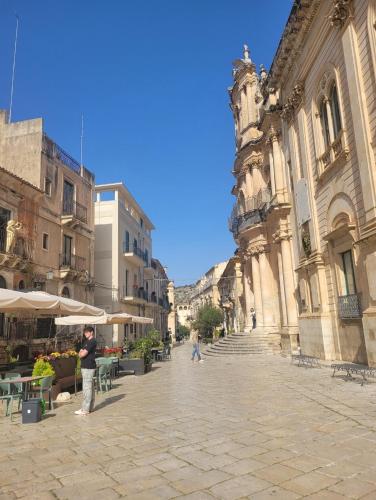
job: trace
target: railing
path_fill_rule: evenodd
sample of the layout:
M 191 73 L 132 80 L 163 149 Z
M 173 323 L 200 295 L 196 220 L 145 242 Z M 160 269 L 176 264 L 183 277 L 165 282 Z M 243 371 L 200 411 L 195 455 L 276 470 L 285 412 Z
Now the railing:
M 149 296 L 148 291 L 147 291 L 141 287 L 134 286 L 133 288 L 127 290 L 125 286 L 123 286 L 123 297 L 134 297 L 142 299 L 146 301 L 149 301 Z
M 49 157 L 53 159 L 58 159 L 66 166 L 72 170 L 80 175 L 81 171 L 81 167 L 80 163 L 71 156 L 59 146 L 55 143 L 45 134 L 43 134 L 43 144 L 42 149 L 45 154 Z
M 346 319 L 359 318 L 362 316 L 361 303 L 359 294 L 349 294 L 351 295 L 338 296 L 338 314 L 341 319 Z
M 85 223 L 87 223 L 87 208 L 81 204 L 71 199 L 68 198 L 63 200 L 62 216 L 73 216 L 79 220 L 80 220 Z
M 131 251 L 130 247 L 128 243 L 124 242 L 123 243 L 123 253 L 131 253 L 131 252 L 136 255 L 142 260 L 143 260 L 147 267 L 149 263 L 148 259 L 147 254 L 147 253 L 143 251 L 138 247 L 135 247 L 135 245 Z
M 234 207 L 229 222 L 229 229 L 236 235 L 241 231 L 252 225 L 257 224 L 265 220 L 266 213 L 272 203 L 272 194 L 270 188 L 264 188 L 259 190 L 257 194 L 245 200 L 245 207 L 240 207 L 237 203 Z
M 83 271 L 87 271 L 86 259 L 83 257 L 73 254 L 60 254 L 59 264 L 61 269 L 62 268 L 67 267 L 74 270 L 81 272 Z
M 348 150 L 346 147 L 343 131 L 340 131 L 337 136 L 332 143 L 328 146 L 326 150 L 318 159 L 320 169 L 320 173 L 322 173 L 332 164 L 341 157 L 347 158 Z

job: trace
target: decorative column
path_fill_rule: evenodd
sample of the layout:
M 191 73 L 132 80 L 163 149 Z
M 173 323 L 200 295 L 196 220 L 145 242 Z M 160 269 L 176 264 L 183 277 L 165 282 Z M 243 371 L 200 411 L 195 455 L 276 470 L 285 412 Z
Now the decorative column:
M 278 139 L 278 135 L 276 131 L 272 128 L 270 132 L 270 141 L 272 146 L 273 162 L 275 182 L 275 190 L 278 197 L 279 194 L 279 197 L 283 196 L 285 189 L 284 177 L 283 172 L 283 166 L 280 147 Z
M 249 123 L 248 116 L 248 105 L 247 101 L 246 90 L 244 86 L 240 91 L 241 109 L 241 125 L 242 123 L 241 130 L 242 130 L 247 127 L 248 123 Z
M 282 256 L 281 253 L 280 245 L 277 246 L 279 246 L 277 256 L 278 262 L 278 266 L 279 282 L 280 286 L 279 293 L 281 301 L 282 317 L 282 326 L 287 326 L 288 322 L 287 320 L 286 299 L 285 292 L 286 292 L 285 288 L 283 272 Z
M 253 187 L 253 194 L 256 196 L 260 189 L 261 189 L 266 186 L 265 185 L 264 180 L 261 173 L 260 168 L 262 168 L 262 159 L 258 158 L 252 161 L 251 165 L 252 169 Z
M 268 153 L 269 157 L 270 173 L 271 179 L 271 189 L 272 193 L 270 194 L 274 195 L 276 191 L 275 181 L 274 164 L 272 152 L 271 148 L 267 148 L 269 149 Z
M 248 197 L 252 196 L 254 193 L 253 184 L 253 180 L 252 175 L 250 169 L 251 168 L 247 165 L 244 170 L 245 174 L 245 181 L 247 196 Z
M 288 231 L 280 231 L 279 235 L 281 242 L 281 249 L 283 273 L 286 300 L 287 322 L 289 327 L 297 327 L 297 316 L 296 303 L 294 293 L 294 279 L 292 263 L 291 244 L 291 233 Z
M 258 247 L 251 247 L 250 251 L 251 255 L 252 271 L 253 282 L 254 302 L 254 307 L 256 314 L 256 328 L 264 326 L 263 309 L 263 304 L 261 290 L 261 284 L 259 262 L 257 256 L 259 252 Z
M 245 331 L 249 331 L 252 329 L 252 325 L 250 311 L 253 306 L 253 298 L 251 288 L 251 280 L 250 259 L 247 253 L 244 257 L 244 266 L 243 283 L 244 297 L 245 309 L 244 313 L 245 325 Z
M 241 309 L 239 297 L 240 293 L 240 288 L 242 276 L 241 266 L 240 262 L 235 262 L 235 275 L 234 298 L 234 305 L 235 323 L 235 327 L 236 331 L 240 331 L 244 324 L 241 317 Z
M 264 327 L 269 327 L 276 326 L 274 311 L 274 307 L 275 307 L 273 294 L 274 290 L 273 283 L 273 277 L 271 272 L 271 268 L 266 251 L 266 246 L 258 246 L 259 256 L 259 267 L 261 278 L 260 282 L 261 286 L 262 305 L 263 311 L 263 321 Z

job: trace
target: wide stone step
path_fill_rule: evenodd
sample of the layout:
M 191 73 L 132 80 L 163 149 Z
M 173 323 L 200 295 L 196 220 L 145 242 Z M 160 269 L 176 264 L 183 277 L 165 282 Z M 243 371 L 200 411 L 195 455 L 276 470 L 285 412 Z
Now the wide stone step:
M 280 353 L 280 335 L 275 333 L 269 333 L 271 334 L 254 332 L 252 333 L 235 333 L 220 339 L 215 343 L 207 346 L 203 353 L 204 355 L 211 356 L 251 355 L 264 354 L 269 354 L 271 355 Z

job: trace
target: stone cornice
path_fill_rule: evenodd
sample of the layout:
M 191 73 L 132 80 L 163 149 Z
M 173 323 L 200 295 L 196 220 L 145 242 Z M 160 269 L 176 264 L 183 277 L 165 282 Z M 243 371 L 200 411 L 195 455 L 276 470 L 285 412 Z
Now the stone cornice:
M 292 68 L 298 58 L 305 39 L 307 34 L 310 30 L 315 16 L 323 0 L 296 0 L 292 8 L 290 15 L 283 33 L 267 79 L 262 86 L 266 89 L 270 87 L 280 86 L 282 75 L 291 75 Z

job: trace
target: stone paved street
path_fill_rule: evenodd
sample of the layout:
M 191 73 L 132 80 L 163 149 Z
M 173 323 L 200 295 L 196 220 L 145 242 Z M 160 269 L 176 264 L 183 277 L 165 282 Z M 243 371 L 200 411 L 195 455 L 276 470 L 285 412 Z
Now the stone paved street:
M 189 359 L 190 345 L 174 348 L 172 361 L 158 364 L 152 372 L 142 377 L 127 376 L 117 380 L 114 388 L 107 396 L 98 396 L 96 411 L 88 417 L 77 417 L 72 412 L 79 407 L 77 401 L 61 406 L 40 424 L 21 425 L 18 415 L 12 424 L 1 416 L 0 499 L 27 498 L 50 499 L 111 499 L 125 496 L 134 499 L 175 498 L 198 499 L 220 498 L 227 499 L 248 498 L 259 500 L 268 498 L 293 499 L 301 498 L 322 499 L 358 498 L 376 499 L 376 382 L 361 387 L 359 383 L 331 377 L 331 371 L 326 368 L 316 369 L 299 368 L 280 356 L 264 356 L 225 358 L 209 358 L 202 364 L 192 364 Z

